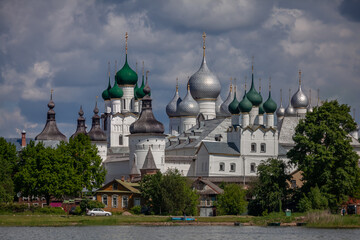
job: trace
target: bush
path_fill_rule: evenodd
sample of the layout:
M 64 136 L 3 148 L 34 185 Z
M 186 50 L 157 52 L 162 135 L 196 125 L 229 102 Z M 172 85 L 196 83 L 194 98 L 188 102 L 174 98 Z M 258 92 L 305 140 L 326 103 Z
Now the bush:
M 137 215 L 141 213 L 141 206 L 135 206 L 131 208 L 130 211 L 131 213 Z
M 44 206 L 46 207 L 36 209 L 35 213 L 36 212 L 46 214 L 65 214 L 65 212 L 63 208 L 59 207 L 54 207 Z
M 220 195 L 218 195 L 218 200 L 216 206 L 220 214 L 233 215 L 239 215 L 245 212 L 247 204 L 247 202 L 245 198 L 246 196 L 246 190 L 242 189 L 239 185 L 233 184 L 227 184 L 224 189 L 224 193 Z
M 87 199 L 83 199 L 80 203 L 81 213 L 86 213 L 87 208 L 88 209 L 90 210 L 94 208 L 103 208 L 106 206 L 102 203 L 97 201 Z
M 311 188 L 310 192 L 309 192 L 307 197 L 304 193 L 304 195 L 302 199 L 300 199 L 298 206 L 299 211 L 304 212 L 308 211 L 312 209 L 314 210 L 316 209 L 320 210 L 324 210 L 328 208 L 328 201 L 326 197 L 321 193 L 319 188 L 316 186 L 315 188 Z
M 15 213 L 24 212 L 29 209 L 28 205 L 26 204 L 7 203 L 6 203 L 0 203 L 0 212 L 8 212 Z

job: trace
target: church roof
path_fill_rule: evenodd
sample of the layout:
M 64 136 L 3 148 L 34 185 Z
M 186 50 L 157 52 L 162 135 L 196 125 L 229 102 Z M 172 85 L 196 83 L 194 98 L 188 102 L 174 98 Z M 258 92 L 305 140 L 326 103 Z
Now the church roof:
M 197 149 L 203 140 L 214 141 L 216 136 L 219 134 L 221 134 L 225 143 L 227 141 L 227 137 L 226 132 L 228 128 L 231 124 L 231 118 L 220 118 L 216 119 L 206 120 L 202 121 L 199 128 L 198 124 L 184 133 L 183 133 L 176 138 L 177 140 L 182 139 L 189 139 L 189 137 L 195 137 L 189 141 L 185 141 L 181 143 L 169 145 L 166 149 L 166 153 L 172 155 L 168 151 L 180 149 L 187 148 L 193 149 L 195 155 L 196 148 Z
M 152 170 L 159 169 L 156 166 L 153 155 L 151 151 L 151 148 L 149 148 L 149 149 L 145 158 L 145 159 L 142 169 Z
M 203 145 L 207 150 L 209 154 L 229 155 L 235 155 L 239 156 L 240 155 L 240 151 L 233 142 L 218 142 L 214 141 L 214 142 L 203 141 L 202 143 Z M 199 147 L 198 152 L 200 148 L 201 147 Z
M 47 113 L 47 121 L 44 128 L 40 134 L 35 137 L 35 140 L 48 140 L 63 141 L 67 141 L 67 139 L 65 135 L 60 132 L 57 126 L 55 116 L 55 111 L 52 109 L 56 106 L 55 105 L 52 99 L 52 94 L 51 92 L 50 102 L 49 100 L 48 106 L 49 110 Z

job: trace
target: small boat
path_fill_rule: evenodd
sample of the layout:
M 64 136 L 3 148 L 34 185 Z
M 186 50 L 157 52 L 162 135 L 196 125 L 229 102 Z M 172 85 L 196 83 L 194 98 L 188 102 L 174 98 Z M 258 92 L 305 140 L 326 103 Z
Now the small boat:
M 171 217 L 171 220 L 174 221 L 196 221 L 196 219 L 192 217 Z

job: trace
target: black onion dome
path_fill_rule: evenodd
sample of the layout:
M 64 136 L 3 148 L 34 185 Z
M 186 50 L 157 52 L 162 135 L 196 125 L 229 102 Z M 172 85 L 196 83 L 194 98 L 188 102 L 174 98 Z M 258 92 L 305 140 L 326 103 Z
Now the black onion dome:
M 48 140 L 63 141 L 67 141 L 67 139 L 65 135 L 60 132 L 57 126 L 55 116 L 55 111 L 52 109 L 56 106 L 55 105 L 52 99 L 52 93 L 51 96 L 50 100 L 48 104 L 49 110 L 47 113 L 47 121 L 43 130 L 40 134 L 35 137 L 35 140 Z
M 85 118 L 83 117 L 84 113 L 82 109 L 82 107 L 81 105 L 78 115 L 79 113 L 79 117 L 77 121 L 77 127 L 76 131 L 71 137 L 71 138 L 75 138 L 76 136 L 80 134 L 85 134 L 86 136 L 87 132 L 86 134 Z
M 133 134 L 142 134 L 146 133 L 159 134 L 163 134 L 164 132 L 164 127 L 162 123 L 156 120 L 153 114 L 152 109 L 152 100 L 149 94 L 151 90 L 148 84 L 147 80 L 145 86 L 143 90 L 146 95 L 145 96 L 142 100 L 142 111 L 141 111 L 139 119 L 130 125 L 130 133 Z
M 92 118 L 92 127 L 88 133 L 88 135 L 91 141 L 107 141 L 107 138 L 105 132 L 101 129 L 100 124 L 100 118 L 99 114 L 98 116 L 99 110 L 97 106 L 97 101 L 96 104 L 93 113 L 94 111 L 94 114 Z

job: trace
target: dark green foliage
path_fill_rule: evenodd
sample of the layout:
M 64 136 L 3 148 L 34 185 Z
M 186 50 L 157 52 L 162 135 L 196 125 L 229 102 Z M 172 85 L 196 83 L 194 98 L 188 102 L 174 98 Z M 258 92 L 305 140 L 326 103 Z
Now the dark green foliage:
M 305 119 L 301 121 L 296 128 L 295 136 L 293 138 L 295 142 L 295 147 L 288 152 L 287 156 L 291 159 L 291 163 L 296 167 L 303 172 L 303 179 L 304 184 L 301 189 L 302 193 L 306 194 L 310 192 L 311 188 L 318 186 L 321 193 L 328 197 L 330 208 L 336 208 L 338 204 L 345 200 L 350 196 L 354 196 L 359 192 L 360 180 L 360 171 L 358 165 L 358 156 L 350 144 L 351 140 L 348 134 L 356 129 L 356 124 L 350 115 L 350 107 L 343 104 L 341 105 L 336 101 L 325 102 L 321 107 L 316 107 L 312 113 L 308 113 Z
M 18 158 L 15 145 L 11 144 L 12 143 L 7 143 L 5 139 L 1 137 L 0 140 L 0 202 L 12 202 L 15 194 L 14 193 L 14 186 L 13 182 L 12 177 L 16 169 L 16 165 L 18 161 Z
M 82 213 L 86 213 L 86 210 L 91 210 L 95 208 L 104 208 L 105 206 L 102 202 L 86 199 L 82 199 L 84 200 L 81 200 L 80 204 L 80 208 Z
M 291 178 L 286 172 L 286 165 L 284 161 L 279 159 L 269 159 L 262 162 L 258 167 L 258 181 L 254 185 L 254 186 L 251 190 L 254 199 L 250 200 L 248 207 L 248 211 L 250 215 L 263 215 L 263 213 L 268 213 L 276 211 L 281 211 L 287 200 L 288 192 L 288 185 L 287 181 Z
M 26 204 L 7 203 L 0 203 L 0 213 L 16 213 L 23 212 L 29 209 L 28 205 Z
M 83 188 L 91 189 L 100 187 L 104 180 L 105 175 L 105 171 L 101 163 L 101 159 L 97 154 L 96 146 L 91 144 L 90 140 L 87 136 L 80 134 L 74 139 L 70 139 L 70 143 L 61 142 L 57 149 L 46 147 L 41 143 L 36 144 L 33 140 L 24 148 L 20 155 L 19 170 L 15 176 L 16 191 L 22 193 L 22 196 L 32 196 L 45 197 L 48 205 L 51 197 L 62 199 L 66 196 L 79 197 L 82 193 Z
M 156 214 L 173 214 L 180 215 L 184 214 L 189 215 L 196 215 L 196 209 L 198 197 L 195 191 L 191 190 L 190 185 L 185 177 L 181 176 L 178 170 L 169 170 L 164 174 L 158 172 L 153 175 L 146 175 L 143 179 L 140 184 L 140 189 L 143 197 L 146 201 L 148 206 L 152 207 L 153 212 Z
M 46 206 L 42 208 L 37 208 L 35 212 L 46 214 L 65 214 L 65 211 L 60 207 L 50 207 Z
M 141 212 L 141 206 L 135 206 L 133 207 L 132 207 L 130 211 L 132 214 L 139 215 Z
M 311 188 L 311 191 L 306 195 L 304 194 L 302 199 L 300 199 L 298 206 L 299 211 L 304 212 L 311 210 L 324 210 L 328 208 L 328 201 L 326 197 L 322 194 L 321 195 L 320 189 L 316 186 L 315 188 Z
M 246 190 L 242 189 L 239 185 L 235 184 L 229 184 L 224 187 L 224 193 L 219 195 L 218 196 L 216 207 L 219 212 L 220 215 L 224 214 L 225 215 L 239 215 L 245 212 L 247 204 L 246 198 Z

